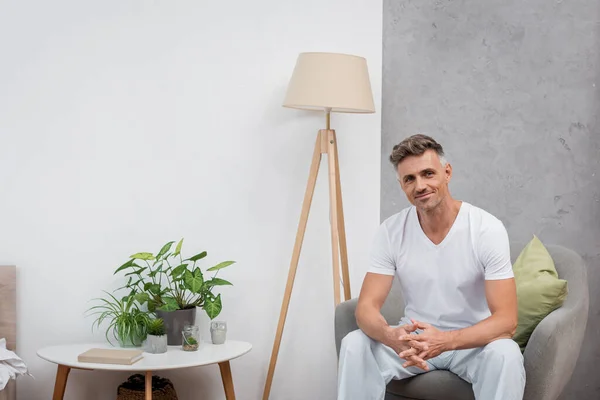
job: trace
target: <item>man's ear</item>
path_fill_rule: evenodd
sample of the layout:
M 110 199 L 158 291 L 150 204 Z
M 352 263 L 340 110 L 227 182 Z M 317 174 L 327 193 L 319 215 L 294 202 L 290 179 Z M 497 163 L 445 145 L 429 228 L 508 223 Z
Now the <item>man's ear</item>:
M 447 181 L 449 182 L 452 176 L 452 167 L 450 163 L 447 163 L 445 168 L 446 176 Z

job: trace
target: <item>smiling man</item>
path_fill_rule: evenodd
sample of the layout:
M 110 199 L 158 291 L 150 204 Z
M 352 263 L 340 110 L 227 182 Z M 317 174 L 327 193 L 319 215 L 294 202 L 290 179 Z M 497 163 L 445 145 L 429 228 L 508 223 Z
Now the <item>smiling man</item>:
M 340 354 L 338 377 L 338 400 L 384 400 L 386 385 L 393 379 L 404 379 L 436 369 L 449 370 L 471 383 L 477 400 L 521 400 L 524 392 L 525 374 L 522 355 L 518 346 L 512 339 L 517 323 L 517 300 L 507 232 L 502 222 L 489 213 L 466 202 L 452 198 L 448 186 L 452 176 L 452 166 L 445 160 L 442 146 L 429 136 L 419 134 L 409 137 L 394 147 L 390 160 L 396 171 L 401 188 L 412 205 L 387 219 L 380 225 L 373 244 L 369 269 L 363 283 L 356 311 L 356 319 L 360 329 L 350 333 L 343 339 Z M 406 306 L 403 319 L 397 325 L 389 326 L 380 311 L 391 288 L 394 276 L 398 276 Z

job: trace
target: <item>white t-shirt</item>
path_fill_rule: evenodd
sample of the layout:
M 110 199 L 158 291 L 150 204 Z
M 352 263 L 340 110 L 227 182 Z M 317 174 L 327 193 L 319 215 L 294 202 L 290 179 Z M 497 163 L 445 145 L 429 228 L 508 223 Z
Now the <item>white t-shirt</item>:
M 398 275 L 405 302 L 405 316 L 423 322 L 429 323 L 441 330 L 451 330 L 464 328 L 475 324 L 491 315 L 485 295 L 484 281 L 506 279 L 514 277 L 511 261 L 508 236 L 505 228 L 501 221 L 489 213 L 463 201 L 453 225 L 443 241 L 436 246 L 424 233 L 418 219 L 416 208 L 411 206 L 385 220 L 378 229 L 372 248 L 369 272 L 388 275 Z

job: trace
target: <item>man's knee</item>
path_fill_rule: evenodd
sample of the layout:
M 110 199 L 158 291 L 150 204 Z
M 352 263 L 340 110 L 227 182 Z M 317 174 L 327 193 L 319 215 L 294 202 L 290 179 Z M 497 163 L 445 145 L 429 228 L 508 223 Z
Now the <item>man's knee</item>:
M 367 336 L 362 330 L 358 329 L 349 333 L 342 339 L 341 346 L 341 350 L 344 351 L 361 348 L 365 347 L 370 346 L 372 339 Z
M 489 343 L 484 348 L 481 355 L 487 363 L 488 362 L 496 363 L 509 368 L 515 368 L 518 370 L 523 370 L 523 356 L 517 343 L 511 339 L 500 339 Z

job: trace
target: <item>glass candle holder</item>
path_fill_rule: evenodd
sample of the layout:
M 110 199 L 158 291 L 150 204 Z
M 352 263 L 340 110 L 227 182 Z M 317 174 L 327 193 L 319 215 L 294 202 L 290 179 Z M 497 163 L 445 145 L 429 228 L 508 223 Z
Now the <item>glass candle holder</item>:
M 184 351 L 194 351 L 198 350 L 200 339 L 199 327 L 195 325 L 185 325 L 182 332 L 183 338 L 182 343 L 182 347 Z
M 212 321 L 210 326 L 211 338 L 213 344 L 222 344 L 226 342 L 226 337 L 227 325 L 225 321 Z

